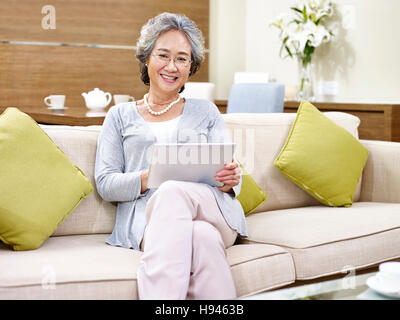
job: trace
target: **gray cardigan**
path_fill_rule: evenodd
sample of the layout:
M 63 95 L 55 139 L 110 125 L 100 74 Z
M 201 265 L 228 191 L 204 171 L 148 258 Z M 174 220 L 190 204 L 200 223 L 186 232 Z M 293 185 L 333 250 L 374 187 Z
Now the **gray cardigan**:
M 145 210 L 147 201 L 156 189 L 149 189 L 141 194 L 141 171 L 148 169 L 151 158 L 152 147 L 156 140 L 147 123 L 138 112 L 134 101 L 120 104 L 111 107 L 105 118 L 98 140 L 95 168 L 95 178 L 97 190 L 101 197 L 106 201 L 118 203 L 116 221 L 112 234 L 106 240 L 108 244 L 139 250 L 145 227 Z M 173 134 L 174 142 L 185 143 L 228 142 L 230 138 L 222 117 L 217 107 L 209 101 L 200 99 L 186 99 L 182 115 Z M 215 187 L 208 186 L 212 191 L 223 215 L 230 227 L 237 231 L 240 236 L 247 236 L 246 224 L 243 210 L 238 200 L 231 194 L 222 192 Z M 240 193 L 242 178 L 239 185 L 234 188 L 235 196 Z

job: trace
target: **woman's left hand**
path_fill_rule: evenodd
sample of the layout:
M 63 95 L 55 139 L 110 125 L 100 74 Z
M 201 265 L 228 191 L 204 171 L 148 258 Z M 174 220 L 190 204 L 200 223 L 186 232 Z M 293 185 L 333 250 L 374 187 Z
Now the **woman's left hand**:
M 220 187 L 217 188 L 223 192 L 227 192 L 231 191 L 232 187 L 233 187 L 239 184 L 240 180 L 240 174 L 241 172 L 239 167 L 237 163 L 232 160 L 232 162 L 228 163 L 225 164 L 224 168 L 216 172 L 215 180 L 224 183 L 224 185 Z

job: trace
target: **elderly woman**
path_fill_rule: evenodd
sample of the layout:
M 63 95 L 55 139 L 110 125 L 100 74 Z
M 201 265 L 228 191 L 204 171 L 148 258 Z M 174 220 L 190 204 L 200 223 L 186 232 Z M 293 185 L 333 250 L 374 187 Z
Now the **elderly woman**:
M 248 236 L 242 207 L 235 197 L 240 191 L 241 177 L 237 163 L 233 161 L 216 173 L 216 180 L 223 183 L 223 187 L 213 187 L 207 184 L 178 181 L 166 181 L 157 189 L 147 189 L 148 170 L 153 143 L 206 143 L 227 141 L 229 135 L 217 107 L 210 101 L 198 99 L 184 99 L 180 95 L 188 78 L 198 70 L 204 58 L 204 38 L 194 22 L 182 15 L 163 13 L 151 19 L 143 26 L 137 45 L 137 57 L 140 67 L 142 81 L 150 88 L 141 101 L 116 104 L 107 113 L 98 142 L 95 170 L 96 185 L 99 193 L 104 200 L 118 203 L 116 222 L 113 232 L 106 240 L 108 244 L 143 251 L 137 276 L 139 299 L 231 299 L 237 296 L 225 249 L 233 244 L 238 236 Z

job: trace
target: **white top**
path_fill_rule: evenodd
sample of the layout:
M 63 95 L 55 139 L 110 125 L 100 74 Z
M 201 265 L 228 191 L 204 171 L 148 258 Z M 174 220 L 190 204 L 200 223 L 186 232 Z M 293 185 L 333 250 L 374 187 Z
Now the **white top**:
M 176 126 L 177 126 L 179 120 L 181 116 L 178 116 L 178 117 L 171 120 L 164 121 L 158 122 L 147 122 L 147 123 L 151 129 L 157 140 L 157 143 L 169 143 L 172 139 L 172 135 Z

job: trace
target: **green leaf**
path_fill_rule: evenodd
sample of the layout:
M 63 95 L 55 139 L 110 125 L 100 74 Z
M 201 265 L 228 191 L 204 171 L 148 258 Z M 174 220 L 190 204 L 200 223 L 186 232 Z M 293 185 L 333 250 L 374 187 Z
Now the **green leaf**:
M 290 9 L 291 9 L 302 14 L 303 12 L 299 9 L 295 7 L 291 7 Z
M 284 45 L 285 44 L 289 38 L 289 36 L 286 36 L 283 40 Z
M 309 45 L 309 41 L 307 41 L 307 43 L 304 49 L 304 53 L 305 55 L 310 57 L 310 62 L 311 60 L 311 55 L 314 53 L 315 47 Z
M 307 22 L 308 18 L 306 8 L 306 7 L 304 4 L 303 11 L 302 12 L 304 21 Z
M 285 48 L 290 57 L 293 58 L 293 56 L 289 48 L 287 47 L 289 46 L 285 46 Z
M 295 7 L 290 8 L 295 11 L 296 15 L 297 14 L 299 18 L 303 19 L 303 12 L 299 9 Z

